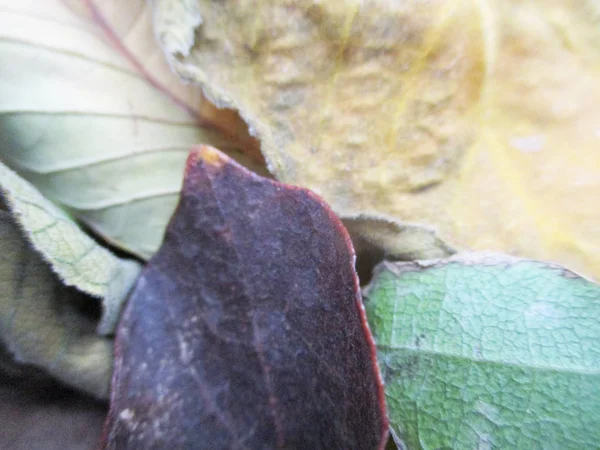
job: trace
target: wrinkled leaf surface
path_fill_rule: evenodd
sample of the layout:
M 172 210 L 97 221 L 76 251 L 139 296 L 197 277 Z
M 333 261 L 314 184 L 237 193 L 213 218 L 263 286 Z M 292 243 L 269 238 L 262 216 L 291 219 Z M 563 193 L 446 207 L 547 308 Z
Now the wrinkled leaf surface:
M 499 251 L 544 260 L 554 260 L 600 279 L 600 214 L 589 203 L 600 195 L 600 108 L 600 25 L 600 5 L 594 0 L 376 1 L 251 0 L 247 1 L 154 0 L 156 33 L 172 64 L 184 78 L 202 84 L 212 99 L 237 108 L 257 134 L 270 167 L 280 180 L 310 188 L 323 196 L 340 216 L 383 216 L 407 224 L 434 227 L 444 242 L 462 248 Z M 437 243 L 418 234 L 408 249 Z M 425 247 L 420 255 L 429 257 L 433 250 Z M 371 229 L 361 230 L 371 240 Z
M 380 365 L 384 379 L 392 431 L 401 447 L 408 449 L 600 449 L 600 286 L 556 265 L 495 255 L 473 253 L 445 260 L 408 263 L 383 263 L 365 295 L 370 324 L 376 340 Z

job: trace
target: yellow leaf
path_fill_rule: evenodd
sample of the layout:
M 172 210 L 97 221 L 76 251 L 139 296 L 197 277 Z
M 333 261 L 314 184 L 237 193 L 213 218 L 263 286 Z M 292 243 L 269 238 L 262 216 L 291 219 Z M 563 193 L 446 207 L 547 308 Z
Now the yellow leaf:
M 502 251 L 532 258 L 557 261 L 600 279 L 600 215 L 592 203 L 600 194 L 600 4 L 591 0 L 493 0 L 371 1 L 251 1 L 155 0 L 155 32 L 172 65 L 184 78 L 201 84 L 213 100 L 238 109 L 262 142 L 262 150 L 272 171 L 282 181 L 307 186 L 323 196 L 340 216 L 384 216 L 408 224 L 433 226 L 443 241 L 463 249 Z
M 197 143 L 211 143 L 241 156 L 240 148 L 252 154 L 254 142 L 247 133 L 243 122 L 231 111 L 219 111 L 203 99 L 200 88 L 183 84 L 167 65 L 152 35 L 150 10 L 144 0 L 0 0 L 0 156 L 2 160 L 41 191 L 110 242 L 146 259 L 159 247 L 166 224 L 175 208 L 182 180 L 185 161 L 190 148 Z

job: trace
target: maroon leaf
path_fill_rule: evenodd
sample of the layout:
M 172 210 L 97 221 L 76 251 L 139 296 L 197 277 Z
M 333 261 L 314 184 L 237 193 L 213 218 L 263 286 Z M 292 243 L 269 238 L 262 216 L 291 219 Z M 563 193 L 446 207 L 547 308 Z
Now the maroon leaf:
M 106 425 L 104 449 L 261 449 L 282 448 L 305 449 L 383 449 L 387 432 L 382 386 L 376 365 L 374 347 L 365 318 L 354 268 L 354 253 L 347 232 L 328 206 L 311 192 L 265 179 L 249 172 L 213 148 L 201 147 L 189 156 L 181 202 L 170 223 L 162 247 L 144 270 L 124 312 L 117 334 L 115 371 L 110 409 Z

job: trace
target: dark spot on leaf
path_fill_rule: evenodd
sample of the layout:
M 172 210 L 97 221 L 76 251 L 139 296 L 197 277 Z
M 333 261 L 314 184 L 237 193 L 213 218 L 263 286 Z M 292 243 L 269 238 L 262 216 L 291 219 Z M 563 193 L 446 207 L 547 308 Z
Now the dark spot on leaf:
M 421 346 L 422 342 L 426 337 L 425 334 L 421 334 L 421 335 L 415 337 L 415 341 L 414 344 L 417 348 Z
M 387 382 L 396 379 L 408 379 L 412 378 L 417 374 L 419 366 L 419 356 L 415 354 L 389 354 L 380 359 L 383 363 L 381 368 L 384 382 Z

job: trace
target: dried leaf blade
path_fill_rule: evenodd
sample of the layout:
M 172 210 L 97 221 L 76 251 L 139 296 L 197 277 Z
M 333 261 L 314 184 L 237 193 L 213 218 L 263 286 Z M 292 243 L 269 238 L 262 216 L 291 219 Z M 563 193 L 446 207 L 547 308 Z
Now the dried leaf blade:
M 124 300 L 140 271 L 140 266 L 136 261 L 119 258 L 100 245 L 84 232 L 79 227 L 65 212 L 46 198 L 31 184 L 0 162 L 0 193 L 18 224 L 31 244 L 65 285 L 74 287 L 83 292 L 102 299 L 104 311 L 98 330 L 101 334 L 109 334 L 114 331 Z

